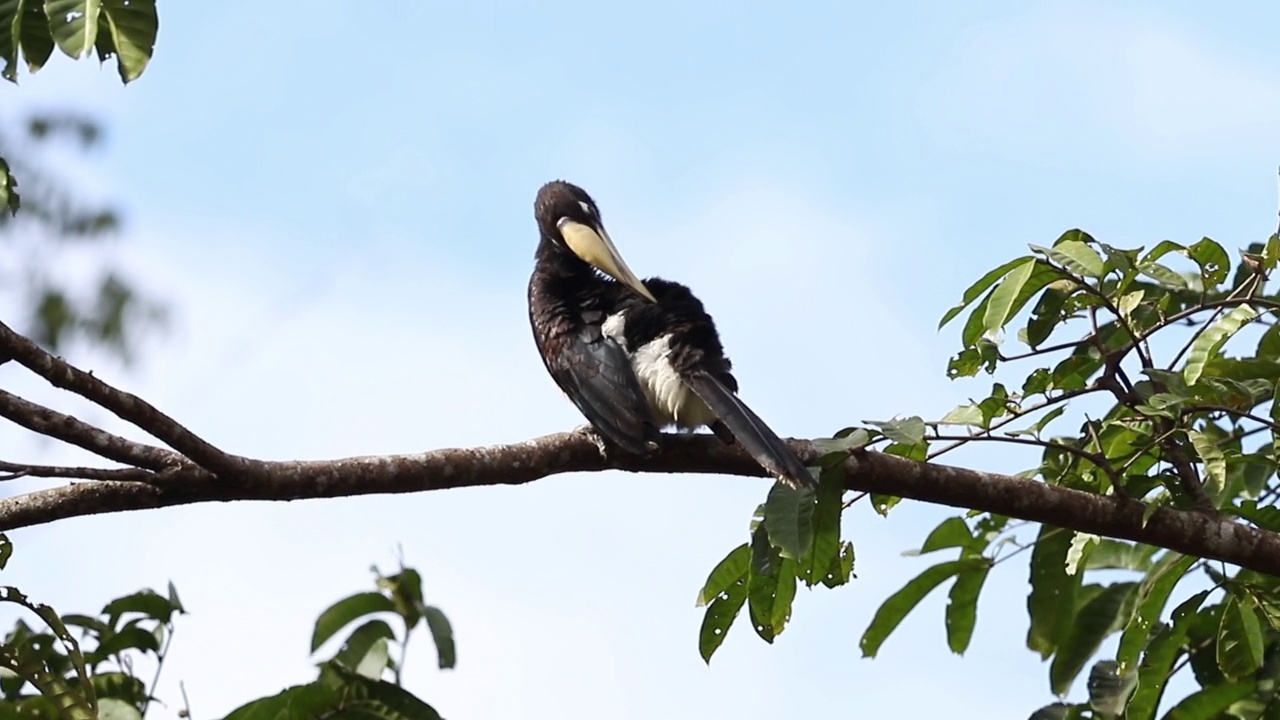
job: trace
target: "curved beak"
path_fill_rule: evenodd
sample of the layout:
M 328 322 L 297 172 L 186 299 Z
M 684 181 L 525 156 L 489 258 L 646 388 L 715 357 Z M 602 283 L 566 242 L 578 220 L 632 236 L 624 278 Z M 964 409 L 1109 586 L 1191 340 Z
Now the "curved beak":
M 590 226 L 566 218 L 557 223 L 560 231 L 571 251 L 580 258 L 618 281 L 640 295 L 654 302 L 658 301 L 630 269 L 617 250 L 606 231 L 600 226 Z

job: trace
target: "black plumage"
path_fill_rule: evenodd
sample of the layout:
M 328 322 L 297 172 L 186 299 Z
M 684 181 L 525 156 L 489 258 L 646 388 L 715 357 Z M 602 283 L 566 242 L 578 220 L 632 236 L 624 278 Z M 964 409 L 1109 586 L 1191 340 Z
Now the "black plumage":
M 685 285 L 655 277 L 642 282 L 627 268 L 603 228 L 597 207 L 584 190 L 557 180 L 542 187 L 534 208 L 541 235 L 529 288 L 530 317 L 535 339 L 549 373 L 601 435 L 628 451 L 642 454 L 657 448 L 658 427 L 670 425 L 689 430 L 706 425 L 727 443 L 738 442 L 772 475 L 794 486 L 813 485 L 813 477 L 790 449 L 737 395 L 738 385 L 712 319 L 696 296 Z

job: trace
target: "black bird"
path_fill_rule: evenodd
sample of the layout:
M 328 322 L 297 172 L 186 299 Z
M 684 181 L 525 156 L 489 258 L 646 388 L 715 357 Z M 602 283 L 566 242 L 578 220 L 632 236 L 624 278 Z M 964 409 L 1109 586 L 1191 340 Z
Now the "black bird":
M 625 450 L 642 456 L 658 448 L 660 427 L 671 425 L 688 431 L 705 425 L 728 444 L 739 442 L 771 475 L 795 487 L 814 485 L 812 476 L 787 445 L 737 396 L 738 386 L 711 317 L 687 286 L 659 278 L 639 280 L 622 259 L 603 226 L 597 205 L 583 189 L 564 181 L 552 181 L 540 188 L 534 205 L 540 237 L 529 287 L 529 314 L 536 343 L 550 375 L 602 436 Z

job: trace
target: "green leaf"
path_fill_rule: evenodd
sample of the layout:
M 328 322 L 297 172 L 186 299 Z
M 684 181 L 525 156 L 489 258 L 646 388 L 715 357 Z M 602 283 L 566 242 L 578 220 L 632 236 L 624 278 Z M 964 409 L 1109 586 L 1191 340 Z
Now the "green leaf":
M 749 614 L 753 628 L 759 637 L 769 643 L 773 641 L 772 611 L 777 588 L 779 569 L 782 558 L 776 547 L 770 540 L 766 527 L 760 523 L 752 533 L 752 560 L 747 581 L 747 593 Z
M 439 714 L 430 706 L 399 686 L 382 680 L 369 678 L 330 662 L 321 666 L 321 677 L 317 682 L 290 688 L 275 696 L 254 701 L 240 707 L 227 716 L 227 720 L 287 720 L 309 718 L 327 718 L 331 720 L 440 720 Z
M 1082 605 L 1075 614 L 1072 631 L 1064 637 L 1054 656 L 1050 669 L 1051 689 L 1055 694 L 1064 695 L 1068 692 L 1075 678 L 1097 651 L 1103 641 L 1111 632 L 1123 626 L 1126 621 L 1138 588 L 1137 582 L 1114 583 Z
M 141 614 L 165 624 L 169 622 L 172 615 L 175 611 L 181 612 L 181 608 L 173 605 L 169 599 L 149 589 L 119 598 L 108 603 L 102 610 L 102 614 L 118 618 L 123 615 L 131 612 Z
M 99 661 L 124 650 L 135 649 L 159 653 L 159 642 L 153 633 L 138 626 L 134 625 L 126 627 L 104 639 L 90 655 Z
M 708 665 L 712 656 L 722 643 L 747 598 L 747 583 L 745 576 L 729 586 L 719 595 L 713 598 L 707 606 L 699 634 L 699 653 Z
M 1052 333 L 1064 319 L 1063 314 L 1063 309 L 1067 301 L 1078 286 L 1073 286 L 1071 292 L 1052 284 L 1045 289 L 1035 307 L 1026 327 L 1025 340 L 1027 345 L 1033 348 L 1037 347 L 1050 337 Z
M 891 441 L 905 445 L 917 445 L 923 442 L 926 429 L 926 425 L 922 418 L 915 416 L 881 422 L 874 422 L 868 423 L 881 429 L 884 435 Z
M 452 669 L 456 663 L 456 650 L 451 625 L 444 614 L 437 606 L 425 606 L 423 614 L 437 650 L 438 664 L 439 669 Z
M 1187 639 L 1187 635 L 1196 617 L 1196 613 L 1210 592 L 1206 590 L 1194 595 L 1179 605 L 1172 613 L 1172 626 L 1161 631 L 1148 645 L 1143 660 L 1138 666 L 1138 685 L 1126 709 L 1126 720 L 1153 720 L 1162 694 L 1170 675 L 1174 661 Z
M 1139 272 L 1155 280 L 1163 286 L 1176 290 L 1185 290 L 1190 287 L 1185 278 L 1180 274 L 1165 266 L 1158 263 L 1144 263 L 1139 265 Z
M 1005 263 L 987 273 L 964 292 L 962 302 L 950 308 L 941 320 L 938 326 L 939 330 L 943 327 L 998 281 L 1004 277 L 1014 268 L 1028 260 L 1035 260 L 1029 256 L 1024 256 Z
M 806 562 L 808 566 L 800 574 L 809 588 L 839 572 L 842 501 L 844 489 L 844 465 L 840 464 L 825 469 L 820 473 L 817 499 L 812 520 L 813 530 L 812 549 Z
M 1220 348 L 1244 325 L 1256 317 L 1257 313 L 1250 305 L 1241 305 L 1234 308 L 1214 324 L 1201 333 L 1192 344 L 1184 369 L 1184 377 L 1187 385 L 1194 385 L 1203 373 L 1207 362 L 1219 353 Z
M 77 687 L 71 687 L 63 678 L 51 674 L 42 660 L 30 656 L 18 649 L 0 644 L 0 665 L 20 675 L 29 681 L 58 706 L 65 720 L 95 720 L 97 703 L 79 645 L 55 611 L 47 605 L 33 603 L 17 587 L 0 587 L 0 602 L 7 602 L 19 605 L 35 613 L 50 629 L 66 649 L 66 656 L 76 671 L 78 682 Z
M 971 561 L 957 560 L 938 564 L 924 571 L 891 596 L 881 605 L 861 639 L 860 646 L 864 657 L 874 657 L 883 643 L 912 609 L 931 591 L 945 580 L 976 565 Z
M 26 0 L 0 0 L 0 60 L 5 63 L 2 77 L 16 83 L 19 55 L 22 6 Z
M 831 577 L 823 580 L 824 587 L 833 588 L 848 583 L 851 578 L 855 577 L 853 570 L 855 562 L 855 551 L 852 542 L 846 541 L 841 545 L 840 554 L 840 561 L 837 573 L 833 573 Z
M 1089 704 L 1101 717 L 1117 717 L 1123 712 L 1125 703 L 1136 685 L 1137 679 L 1136 673 L 1131 671 L 1121 674 L 1117 663 L 1112 660 L 1100 660 L 1091 668 L 1087 686 L 1089 697 Z
M 979 563 L 975 566 L 965 570 L 959 574 L 949 593 L 945 617 L 945 621 L 948 643 L 952 652 L 962 655 L 968 649 L 976 623 L 977 601 L 992 564 L 988 559 L 979 557 L 974 559 Z
M 1259 340 L 1255 354 L 1258 359 L 1275 361 L 1280 358 L 1280 324 L 1269 326 Z
M 1017 301 L 1023 289 L 1027 284 L 1037 266 L 1037 260 L 1027 260 L 1008 274 L 992 292 L 983 317 L 982 326 L 985 334 L 992 334 L 1000 330 L 1022 305 Z
M 1182 245 L 1172 241 L 1166 240 L 1159 243 L 1138 262 L 1139 266 L 1155 262 L 1162 257 L 1170 252 L 1176 251 L 1185 253 L 1186 248 Z
M 315 652 L 320 646 L 345 626 L 363 616 L 381 612 L 396 612 L 396 607 L 392 600 L 377 592 L 365 592 L 355 594 L 338 601 L 322 612 L 316 621 L 311 642 L 311 652 Z
M 744 579 L 747 575 L 751 557 L 751 551 L 747 544 L 743 543 L 729 552 L 710 573 L 705 584 L 698 594 L 696 606 L 701 607 L 723 593 L 733 584 Z
M 382 671 L 386 666 L 385 662 L 377 670 L 375 675 L 368 665 L 364 663 L 365 659 L 379 642 L 386 648 L 388 640 L 395 640 L 395 635 L 389 624 L 382 620 L 377 619 L 366 622 L 350 634 L 339 652 L 334 656 L 333 660 L 350 669 L 370 677 L 381 677 Z
M 1098 543 L 1100 539 L 1097 535 L 1077 531 L 1073 536 L 1066 557 L 1066 572 L 1070 575 L 1076 575 L 1082 561 L 1092 546 Z
M 158 31 L 158 18 L 154 0 L 101 0 L 101 15 L 106 32 L 98 34 L 96 45 L 100 60 L 104 62 L 113 55 L 117 58 L 117 67 L 123 83 L 127 84 L 140 76 L 151 59 Z
M 1229 596 L 1226 601 L 1217 637 L 1216 654 L 1218 666 L 1226 677 L 1237 680 L 1250 676 L 1261 666 L 1263 658 L 1263 639 L 1261 626 L 1251 600 L 1242 601 L 1234 596 Z
M 1044 254 L 1052 260 L 1077 275 L 1100 279 L 1105 273 L 1104 262 L 1100 255 L 1086 243 L 1075 240 L 1061 241 L 1052 248 L 1045 248 L 1033 245 L 1031 250 Z
M 50 30 L 50 25 L 43 3 L 36 0 L 26 0 L 20 4 L 22 9 L 21 18 L 21 31 L 20 41 L 23 57 L 30 73 L 35 73 L 47 62 L 53 51 L 54 43 Z
M 103 698 L 99 702 L 98 720 L 142 720 L 142 715 L 136 706 L 126 701 L 114 698 Z
M 774 637 L 782 633 L 791 616 L 792 605 L 796 593 L 798 564 L 789 558 L 783 558 L 780 562 L 775 594 L 772 605 L 772 611 L 770 620 Z
M 1188 430 L 1187 433 L 1195 449 L 1205 466 L 1204 490 L 1211 499 L 1218 500 L 1224 491 L 1226 483 L 1227 465 L 1226 458 L 1217 442 L 1199 431 Z
M 79 59 L 93 46 L 98 32 L 100 0 L 45 0 L 45 6 L 53 39 L 61 50 L 72 59 Z
M 1208 237 L 1203 239 L 1187 248 L 1187 254 L 1200 267 L 1204 291 L 1210 291 L 1227 279 L 1230 266 L 1230 258 L 1222 246 Z
M 1268 240 L 1263 251 L 1263 259 L 1264 269 L 1269 272 L 1275 269 L 1280 258 L 1280 234 L 1272 234 Z
M 414 628 L 422 618 L 422 613 L 424 606 L 420 574 L 412 568 L 402 568 L 400 572 L 389 576 L 379 577 L 376 582 L 378 587 L 391 593 L 391 601 L 395 610 L 404 620 L 407 628 Z
M 1027 637 L 1027 647 L 1041 654 L 1042 660 L 1050 657 L 1056 649 L 1064 627 L 1069 626 L 1070 618 L 1074 611 L 1076 590 L 1080 583 L 1079 576 L 1067 575 L 1065 558 L 1075 533 L 1043 524 L 1032 550 L 1030 566 L 1030 578 L 1031 590 L 1027 602 L 1030 624 Z
M 1138 591 L 1138 606 L 1123 630 L 1116 658 L 1123 673 L 1132 668 L 1175 587 L 1183 578 L 1198 558 L 1170 551 L 1165 553 L 1142 583 Z
M 1105 538 L 1101 538 L 1089 554 L 1084 565 L 1086 570 L 1103 569 L 1121 569 L 1145 572 L 1152 567 L 1151 557 L 1159 550 L 1155 546 L 1133 543 Z
M 0 533 L 0 570 L 4 569 L 12 555 L 13 551 L 13 547 L 12 543 L 5 534 Z
M 770 541 L 779 549 L 784 557 L 800 560 L 809 552 L 813 541 L 813 520 L 815 492 L 812 488 L 794 488 L 778 481 L 771 489 L 766 500 L 764 521 Z
M 16 216 L 20 203 L 19 195 L 17 191 L 17 180 L 13 176 L 6 161 L 0 158 L 0 208 L 7 208 L 12 216 Z
M 1175 706 L 1164 716 L 1165 720 L 1214 720 L 1222 716 L 1225 711 L 1237 702 L 1248 697 L 1257 691 L 1257 682 L 1244 682 L 1246 683 L 1216 685 L 1202 689 L 1185 698 Z
M 1125 320 L 1129 321 L 1134 311 L 1140 304 L 1145 294 L 1143 288 L 1124 294 L 1117 303 L 1117 308 L 1121 317 Z
M 918 554 L 923 554 L 950 547 L 966 547 L 975 541 L 972 532 L 963 518 L 953 516 L 942 521 L 927 537 Z

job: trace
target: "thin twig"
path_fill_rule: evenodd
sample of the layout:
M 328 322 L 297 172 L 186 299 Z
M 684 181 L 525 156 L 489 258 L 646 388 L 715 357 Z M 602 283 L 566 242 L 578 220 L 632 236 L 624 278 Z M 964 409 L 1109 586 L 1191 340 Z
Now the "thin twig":
M 81 448 L 104 458 L 128 465 L 154 470 L 160 470 L 180 464 L 184 461 L 181 456 L 169 450 L 129 440 L 96 427 L 71 416 L 31 402 L 0 389 L 0 416 L 30 430 Z
M 107 468 L 31 465 L 0 461 L 0 471 L 6 474 L 0 476 L 0 480 L 10 480 L 22 477 L 59 478 L 71 479 L 136 482 L 147 482 L 157 476 L 154 472 L 140 468 Z
M 949 445 L 928 454 L 927 459 L 931 461 L 944 454 L 960 447 L 972 440 L 988 435 L 1028 415 L 1054 406 L 1083 395 L 1099 391 L 1099 388 L 1088 387 L 1077 390 L 1066 391 L 1055 397 L 1032 407 L 1023 409 L 993 424 L 979 434 L 968 436 Z

